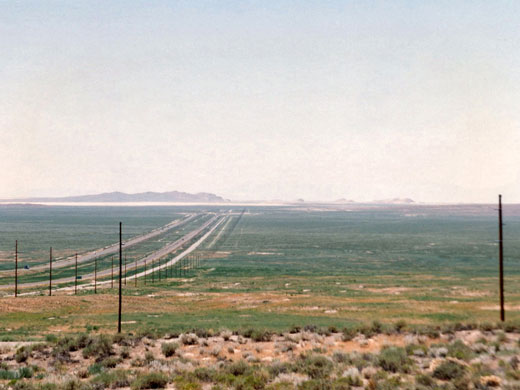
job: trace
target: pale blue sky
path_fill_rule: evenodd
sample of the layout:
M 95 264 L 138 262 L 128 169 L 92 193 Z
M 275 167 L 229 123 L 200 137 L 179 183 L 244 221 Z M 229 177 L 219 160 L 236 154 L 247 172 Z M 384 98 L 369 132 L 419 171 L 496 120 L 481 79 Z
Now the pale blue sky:
M 507 1 L 122 1 L 0 1 L 0 157 L 1 175 L 0 198 L 41 195 L 67 195 L 114 191 L 208 191 L 233 199 L 287 199 L 332 200 L 340 198 L 367 200 L 406 196 L 425 202 L 492 202 L 501 191 L 506 201 L 520 202 L 520 2 Z

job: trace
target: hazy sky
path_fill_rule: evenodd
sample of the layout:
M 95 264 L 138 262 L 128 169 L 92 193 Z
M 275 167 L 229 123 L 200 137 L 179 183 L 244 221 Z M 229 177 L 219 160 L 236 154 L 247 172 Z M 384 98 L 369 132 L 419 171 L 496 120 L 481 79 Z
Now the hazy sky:
M 520 1 L 303 1 L 172 1 L 27 1 L 0 0 L 0 198 L 86 194 L 118 190 L 128 192 L 177 190 L 191 192 L 208 191 L 233 199 L 284 199 L 333 200 L 339 198 L 362 200 L 408 197 L 421 201 L 454 202 L 495 201 L 497 192 L 502 192 L 506 201 L 520 202 Z

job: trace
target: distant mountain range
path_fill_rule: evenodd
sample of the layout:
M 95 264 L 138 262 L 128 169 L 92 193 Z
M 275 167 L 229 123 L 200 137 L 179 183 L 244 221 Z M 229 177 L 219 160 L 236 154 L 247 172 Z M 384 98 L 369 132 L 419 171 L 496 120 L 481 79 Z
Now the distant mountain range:
M 211 193 L 202 193 L 192 194 L 184 192 L 174 191 L 170 192 L 146 192 L 133 194 L 129 194 L 121 192 L 114 192 L 90 195 L 62 197 L 42 197 L 36 198 L 10 199 L 4 201 L 27 202 L 179 202 L 202 203 L 222 203 L 230 201 Z
M 173 202 L 196 203 L 228 203 L 232 201 L 225 199 L 220 196 L 210 193 L 203 192 L 194 194 L 176 191 L 169 192 L 146 192 L 131 194 L 120 192 L 114 192 L 88 195 L 61 197 L 38 197 L 28 198 L 8 199 L 0 200 L 2 202 L 68 202 L 101 202 L 106 203 L 115 202 Z M 360 202 L 361 203 L 390 204 L 415 204 L 414 200 L 407 198 L 394 198 L 392 199 L 377 200 L 369 202 Z M 349 199 L 342 198 L 331 202 L 338 204 L 355 204 L 359 202 Z M 306 203 L 304 199 L 298 199 L 290 203 Z M 279 203 L 287 203 L 280 199 Z

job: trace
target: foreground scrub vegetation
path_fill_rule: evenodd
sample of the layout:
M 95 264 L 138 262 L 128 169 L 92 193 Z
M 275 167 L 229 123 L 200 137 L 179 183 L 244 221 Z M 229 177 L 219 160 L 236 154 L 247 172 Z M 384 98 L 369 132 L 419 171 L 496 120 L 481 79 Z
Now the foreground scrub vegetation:
M 275 333 L 263 330 L 222 331 L 197 330 L 180 334 L 157 334 L 153 332 L 114 335 L 98 334 L 82 334 L 60 337 L 49 335 L 44 343 L 0 343 L 0 388 L 18 390 L 90 390 L 128 388 L 134 390 L 168 388 L 183 390 L 327 390 L 367 389 L 371 390 L 400 389 L 488 389 L 493 388 L 520 389 L 520 326 L 511 323 L 500 326 L 489 324 L 462 324 L 431 328 L 412 328 L 402 321 L 391 326 L 376 322 L 362 327 L 339 330 L 334 328 L 294 327 L 288 331 Z

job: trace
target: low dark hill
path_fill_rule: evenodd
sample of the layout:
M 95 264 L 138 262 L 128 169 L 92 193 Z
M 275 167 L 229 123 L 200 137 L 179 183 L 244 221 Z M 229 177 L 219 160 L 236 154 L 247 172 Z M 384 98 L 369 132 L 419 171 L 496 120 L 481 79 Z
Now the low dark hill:
M 174 191 L 169 192 L 146 192 L 133 194 L 129 194 L 121 192 L 114 192 L 89 195 L 62 197 L 44 197 L 36 198 L 14 199 L 8 201 L 42 202 L 184 202 L 211 203 L 226 202 L 229 201 L 217 195 L 210 193 L 203 193 L 192 194 L 184 192 Z

